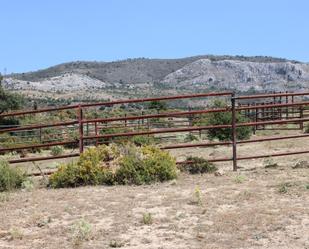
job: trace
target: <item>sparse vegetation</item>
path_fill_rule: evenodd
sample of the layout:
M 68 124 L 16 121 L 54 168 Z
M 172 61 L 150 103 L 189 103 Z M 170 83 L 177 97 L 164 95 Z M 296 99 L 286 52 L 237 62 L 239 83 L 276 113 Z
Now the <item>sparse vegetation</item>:
M 194 197 L 193 204 L 195 204 L 201 206 L 202 206 L 202 204 L 201 191 L 199 186 L 195 186 L 194 192 L 194 196 L 192 197 Z
M 34 188 L 34 183 L 32 179 L 28 178 L 23 181 L 21 186 L 22 188 L 23 189 L 27 191 L 32 191 Z
M 7 161 L 1 160 L 0 161 L 0 192 L 3 191 L 7 191 L 22 187 L 22 183 L 25 181 L 26 177 L 24 173 L 20 170 L 16 168 L 10 166 Z
M 143 214 L 142 223 L 146 225 L 151 225 L 153 222 L 153 218 L 151 213 L 148 212 Z
M 211 173 L 216 171 L 217 169 L 217 167 L 213 164 L 209 162 L 206 159 L 199 157 L 188 156 L 186 160 L 188 163 L 181 166 L 180 169 L 183 171 L 188 172 L 191 174 L 196 174 Z
M 267 157 L 269 158 L 265 158 L 263 162 L 265 168 L 274 168 L 278 167 L 278 163 L 276 163 L 272 157 Z
M 142 136 L 133 136 L 130 141 L 134 143 L 136 146 L 149 145 L 154 144 L 155 142 L 155 140 L 153 136 L 146 136 L 140 135 Z
M 288 191 L 290 186 L 291 188 L 292 184 L 290 183 L 283 183 L 279 185 L 278 193 L 279 192 L 281 194 L 286 194 Z
M 240 174 L 236 175 L 234 179 L 235 183 L 239 183 L 237 184 L 243 183 L 246 179 L 247 178 L 243 175 L 238 175 Z
M 13 240 L 22 240 L 24 235 L 23 234 L 21 230 L 19 228 L 15 227 L 11 229 L 10 228 L 9 234 L 10 232 L 10 239 Z
M 10 197 L 9 192 L 0 192 L 0 203 L 9 201 L 10 199 Z
M 197 141 L 198 139 L 198 137 L 197 137 L 191 133 L 188 133 L 185 138 L 184 141 L 187 142 Z
M 61 146 L 53 146 L 51 149 L 51 154 L 54 156 L 58 156 L 63 154 L 64 152 L 64 148 Z
M 80 245 L 81 243 L 90 239 L 92 228 L 90 224 L 86 221 L 83 219 L 81 219 L 74 223 L 72 227 L 71 226 L 72 235 L 72 239 L 74 244 L 76 245 Z

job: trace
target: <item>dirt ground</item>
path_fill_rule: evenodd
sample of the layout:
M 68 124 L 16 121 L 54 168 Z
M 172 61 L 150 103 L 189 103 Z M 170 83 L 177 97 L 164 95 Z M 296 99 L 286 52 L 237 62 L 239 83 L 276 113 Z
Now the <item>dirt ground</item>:
M 115 186 L 111 187 L 101 186 L 70 189 L 60 189 L 30 188 L 6 194 L 0 192 L 0 248 L 28 249 L 97 248 L 116 248 L 137 249 L 141 248 L 162 249 L 229 249 L 233 248 L 309 249 L 309 167 L 292 168 L 300 160 L 309 161 L 309 156 L 305 154 L 294 156 L 273 158 L 273 162 L 278 163 L 277 167 L 264 168 L 270 162 L 262 159 L 239 162 L 240 170 L 236 172 L 231 172 L 232 166 L 230 162 L 218 164 L 220 174 L 192 175 L 180 174 L 177 180 L 164 183 L 144 186 Z M 309 145 L 309 140 L 305 138 L 243 145 L 239 145 L 239 155 L 257 155 L 265 152 L 276 153 L 287 151 L 305 150 Z M 172 151 L 179 161 L 189 154 L 211 157 L 228 157 L 232 149 L 225 147 L 219 147 L 215 149 L 198 148 Z

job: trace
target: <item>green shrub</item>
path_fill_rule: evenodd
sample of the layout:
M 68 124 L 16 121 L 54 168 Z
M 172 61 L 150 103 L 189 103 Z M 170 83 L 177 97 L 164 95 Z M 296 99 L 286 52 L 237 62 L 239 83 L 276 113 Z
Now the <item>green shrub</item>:
M 96 148 L 89 148 L 82 154 L 77 162 L 73 162 L 61 165 L 57 172 L 56 172 L 50 176 L 50 186 L 55 188 L 66 187 L 76 187 L 80 186 L 104 184 L 108 185 L 119 184 L 137 184 L 137 185 L 160 181 L 170 180 L 176 178 L 177 174 L 177 170 L 175 160 L 166 152 L 154 147 L 150 146 L 137 147 L 132 144 L 122 145 L 117 146 L 113 144 L 109 146 L 103 145 Z
M 150 103 L 149 101 L 148 108 L 150 109 L 154 109 L 159 111 L 166 110 L 167 108 L 167 103 L 163 101 L 151 101 Z
M 198 139 L 196 136 L 191 133 L 190 133 L 186 135 L 184 139 L 185 142 L 197 141 Z
M 134 184 L 138 185 L 143 184 L 148 184 L 152 182 L 162 182 L 168 180 L 175 179 L 177 175 L 177 170 L 176 166 L 175 159 L 171 157 L 169 153 L 161 150 L 158 148 L 150 146 L 146 146 L 139 149 L 137 148 L 130 149 L 126 156 L 125 154 L 122 159 L 119 163 L 119 167 L 115 173 L 115 181 L 119 184 Z
M 61 146 L 55 146 L 51 148 L 51 154 L 54 156 L 62 155 L 64 152 L 64 148 Z
M 1 160 L 0 161 L 0 191 L 7 191 L 22 187 L 22 184 L 23 182 L 26 178 L 25 174 L 18 169 L 11 167 L 10 166 L 8 162 Z
M 224 125 L 230 125 L 232 122 L 232 112 L 216 112 L 214 113 L 209 113 L 196 120 L 193 125 L 201 126 Z M 217 139 L 223 141 L 232 140 L 232 128 L 214 128 L 212 129 L 208 129 L 208 137 L 210 140 Z M 241 140 L 250 138 L 252 131 L 252 127 L 237 127 L 236 130 L 237 140 Z M 240 113 L 236 113 L 236 122 L 239 123 L 249 122 L 248 119 L 240 115 Z M 220 101 L 215 101 L 213 108 L 223 108 L 227 106 L 224 103 Z
M 190 157 L 187 157 L 186 161 L 190 161 L 190 163 L 186 164 L 181 167 L 181 170 L 187 172 L 191 174 L 195 174 L 210 173 L 217 171 L 217 167 L 213 164 L 207 161 L 206 159 L 198 157 L 188 156 Z
M 51 175 L 50 180 L 50 186 L 55 188 L 66 187 L 75 187 L 89 185 L 97 185 L 101 184 L 108 183 L 112 184 L 112 175 L 106 167 L 105 163 L 110 160 L 114 157 L 116 153 L 113 146 L 102 145 L 96 148 L 89 148 L 82 154 L 77 162 L 71 162 L 67 164 L 64 164 L 59 167 L 58 171 Z
M 20 124 L 19 120 L 13 117 L 10 117 L 6 118 L 0 118 L 0 125 L 3 126 L 8 126 L 6 127 L 5 128 L 11 127 L 9 126 L 13 127 Z
M 67 164 L 64 164 L 59 167 L 58 171 L 51 175 L 49 179 L 50 180 L 49 185 L 54 188 L 73 187 L 102 184 L 104 183 L 105 173 L 104 169 L 99 165 L 94 165 L 89 161 L 84 163 L 76 162 L 71 162 Z
M 136 146 L 149 145 L 154 144 L 155 142 L 155 140 L 153 136 L 145 136 L 142 135 L 138 136 L 133 136 L 131 140 L 131 142 L 135 144 Z

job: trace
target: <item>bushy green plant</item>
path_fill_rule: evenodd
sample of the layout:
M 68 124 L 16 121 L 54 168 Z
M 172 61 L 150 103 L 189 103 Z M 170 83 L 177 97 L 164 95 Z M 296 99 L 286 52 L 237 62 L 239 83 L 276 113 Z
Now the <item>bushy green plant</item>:
M 113 144 L 108 146 L 104 145 L 94 148 L 89 148 L 82 154 L 77 162 L 73 162 L 61 165 L 57 171 L 50 178 L 50 186 L 57 188 L 62 187 L 75 187 L 87 185 L 92 185 L 105 184 L 109 185 L 118 184 L 147 184 L 152 182 L 170 180 L 176 178 L 177 174 L 177 170 L 175 160 L 166 152 L 152 146 L 137 147 L 132 144 L 120 145 L 115 145 Z
M 148 184 L 152 182 L 160 182 L 168 180 L 175 179 L 177 175 L 177 170 L 176 166 L 175 159 L 171 157 L 169 153 L 152 146 L 145 146 L 140 149 L 136 148 L 132 149 L 128 154 L 123 157 L 115 174 L 115 181 L 120 184 Z
M 26 178 L 25 174 L 20 170 L 16 168 L 10 167 L 9 163 L 7 161 L 1 160 L 0 161 L 0 191 L 7 191 L 12 190 L 17 188 L 21 188 L 23 182 Z
M 181 168 L 182 171 L 189 172 L 190 174 L 194 174 L 211 173 L 217 171 L 217 167 L 213 164 L 209 162 L 205 159 L 200 157 L 196 157 L 190 156 L 188 157 L 187 157 L 186 161 L 190 162 L 190 163 L 183 165 Z
M 148 108 L 150 109 L 154 109 L 159 111 L 164 110 L 168 109 L 167 108 L 167 106 L 166 102 L 162 101 L 151 101 L 150 103 L 149 101 Z
M 19 109 L 22 105 L 24 101 L 23 97 L 21 95 L 4 90 L 4 89 L 0 83 L 0 114 L 7 111 Z
M 131 140 L 131 142 L 135 144 L 137 146 L 147 145 L 154 144 L 155 142 L 155 140 L 153 136 L 145 136 L 142 135 L 138 136 L 133 136 Z
M 191 133 L 189 133 L 189 135 L 188 133 L 184 139 L 185 142 L 197 141 L 198 139 L 196 136 Z
M 62 155 L 64 152 L 64 148 L 61 146 L 55 146 L 51 148 L 51 154 L 54 156 Z
M 232 112 L 215 112 L 213 113 L 209 113 L 196 120 L 193 125 L 201 126 L 224 125 L 231 125 L 232 121 Z M 213 128 L 208 130 L 208 137 L 210 140 L 217 139 L 221 141 L 232 140 L 232 128 Z M 252 131 L 252 127 L 237 127 L 236 130 L 237 140 L 241 140 L 250 138 Z M 236 122 L 239 123 L 249 122 L 248 119 L 240 115 L 240 113 L 236 113 Z M 223 108 L 227 106 L 221 101 L 215 101 L 212 107 L 215 108 Z
M 7 118 L 0 118 L 0 125 L 2 126 L 6 126 L 6 128 L 10 127 L 11 125 L 12 127 L 20 124 L 19 120 L 13 117 L 9 117 Z
M 84 153 L 82 153 L 78 161 L 60 165 L 58 171 L 51 175 L 50 180 L 50 186 L 55 188 L 66 187 L 75 187 L 87 185 L 94 185 L 103 184 L 106 182 L 111 182 L 111 175 L 106 167 L 103 167 L 105 163 L 110 160 L 114 157 L 116 157 L 117 152 L 114 146 L 109 147 L 105 145 L 101 145 L 96 148 L 91 148 L 87 149 Z

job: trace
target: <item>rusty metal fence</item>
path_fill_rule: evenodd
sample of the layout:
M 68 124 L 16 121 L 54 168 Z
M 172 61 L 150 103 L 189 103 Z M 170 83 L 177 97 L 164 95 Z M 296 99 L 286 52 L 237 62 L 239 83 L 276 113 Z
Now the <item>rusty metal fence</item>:
M 13 127 L 5 127 L 0 129 L 0 134 L 32 131 L 36 130 L 40 132 L 42 129 L 53 128 L 61 129 L 68 128 L 78 131 L 78 136 L 74 139 L 63 139 L 63 141 L 42 142 L 28 145 L 9 147 L 0 146 L 0 153 L 39 148 L 48 148 L 60 145 L 72 145 L 78 148 L 77 152 L 62 155 L 18 158 L 8 160 L 11 164 L 15 163 L 30 162 L 64 158 L 77 157 L 84 151 L 84 147 L 90 145 L 97 145 L 101 143 L 105 143 L 113 139 L 123 139 L 136 136 L 146 136 L 162 134 L 172 134 L 186 132 L 202 132 L 211 129 L 222 129 L 227 128 L 231 130 L 232 136 L 232 141 L 190 143 L 174 144 L 161 146 L 161 149 L 170 150 L 184 148 L 222 146 L 230 146 L 232 150 L 232 157 L 208 159 L 211 162 L 219 162 L 232 161 L 233 165 L 233 171 L 237 171 L 237 161 L 261 158 L 292 155 L 309 153 L 309 150 L 296 151 L 292 152 L 267 154 L 241 157 L 237 157 L 237 145 L 240 144 L 278 140 L 293 139 L 309 137 L 306 133 L 296 135 L 282 136 L 243 140 L 237 141 L 237 127 L 252 127 L 255 131 L 262 127 L 273 125 L 298 124 L 301 129 L 303 129 L 303 123 L 309 121 L 309 117 L 305 113 L 309 105 L 309 101 L 304 100 L 305 96 L 309 95 L 309 92 L 293 93 L 278 93 L 236 96 L 234 92 L 218 92 L 214 93 L 191 94 L 153 98 L 132 99 L 95 103 L 74 105 L 52 108 L 6 113 L 0 114 L 0 118 L 17 117 L 70 110 L 75 112 L 75 116 L 67 121 L 26 125 Z M 84 114 L 89 108 L 110 107 L 117 105 L 144 103 L 155 101 L 166 101 L 192 99 L 210 98 L 212 97 L 226 98 L 230 103 L 227 107 L 221 108 L 217 108 L 190 109 L 185 111 L 181 110 L 153 113 L 146 113 L 142 112 L 142 115 L 136 115 L 126 114 L 123 116 L 118 116 L 99 118 L 87 118 Z M 192 125 L 192 118 L 209 113 L 217 113 L 220 112 L 229 112 L 232 116 L 232 120 L 230 124 L 218 125 L 196 126 Z M 101 130 L 120 127 L 127 129 L 120 132 L 100 133 Z M 166 118 L 170 119 L 171 127 L 160 127 L 160 118 Z M 248 117 L 251 121 L 240 123 L 238 122 L 236 117 L 238 113 Z M 245 105 L 243 101 L 262 100 L 268 99 L 274 100 L 272 103 L 259 101 Z M 295 110 L 299 110 L 299 116 L 290 115 Z M 178 162 L 178 164 L 190 164 L 190 161 Z M 151 121 L 156 118 L 156 127 Z M 260 114 L 268 113 L 266 118 Z M 296 101 L 296 96 L 301 99 Z M 284 97 L 286 101 L 281 101 Z

